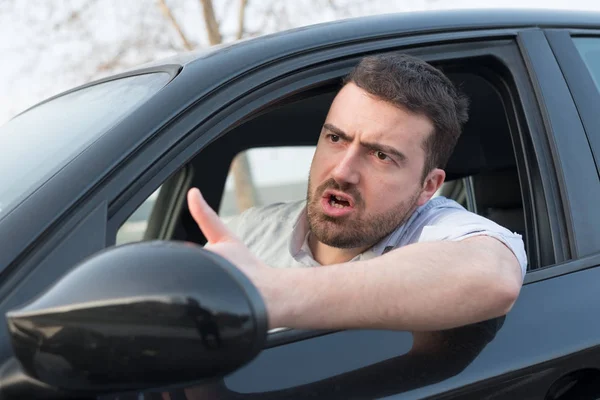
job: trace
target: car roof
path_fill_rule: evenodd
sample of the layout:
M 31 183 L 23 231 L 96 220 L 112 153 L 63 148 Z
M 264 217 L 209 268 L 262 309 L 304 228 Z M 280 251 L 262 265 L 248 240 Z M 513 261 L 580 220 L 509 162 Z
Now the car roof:
M 464 9 L 460 10 L 436 10 L 395 13 L 345 19 L 311 25 L 229 43 L 179 54 L 134 68 L 137 69 L 167 64 L 189 65 L 218 53 L 227 52 L 243 43 L 250 42 L 259 42 L 263 45 L 272 42 L 275 46 L 284 48 L 297 47 L 307 50 L 361 39 L 380 38 L 388 35 L 438 33 L 471 30 L 520 28 L 534 27 L 547 28 L 600 29 L 600 12 L 577 10 L 521 9 Z

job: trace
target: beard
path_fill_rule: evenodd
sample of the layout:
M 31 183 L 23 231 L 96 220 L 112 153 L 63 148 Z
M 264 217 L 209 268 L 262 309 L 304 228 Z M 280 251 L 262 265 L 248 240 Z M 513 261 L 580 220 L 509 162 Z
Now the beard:
M 307 197 L 307 213 L 310 230 L 320 242 L 333 247 L 346 249 L 357 248 L 369 248 L 391 233 L 395 229 L 405 223 L 415 210 L 420 191 L 413 193 L 407 200 L 400 202 L 389 210 L 381 212 L 366 213 L 364 201 L 357 188 L 350 184 L 340 184 L 333 179 L 329 179 L 313 190 L 310 176 Z M 324 213 L 320 204 L 323 192 L 328 189 L 335 189 L 352 196 L 354 200 L 354 212 L 347 216 L 341 217 L 332 217 Z

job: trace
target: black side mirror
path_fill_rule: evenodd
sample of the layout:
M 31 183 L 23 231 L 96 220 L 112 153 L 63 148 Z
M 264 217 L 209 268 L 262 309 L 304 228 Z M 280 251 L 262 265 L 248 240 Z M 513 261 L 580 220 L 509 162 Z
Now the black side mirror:
M 266 339 L 268 327 L 266 309 L 259 293 L 246 276 L 226 260 L 195 245 L 174 242 L 154 241 L 126 245 L 105 250 L 83 262 L 42 295 L 21 309 L 8 312 L 7 319 L 15 354 L 27 376 L 65 392 L 101 393 L 138 390 L 189 383 L 207 378 L 222 377 L 252 360 L 262 349 Z

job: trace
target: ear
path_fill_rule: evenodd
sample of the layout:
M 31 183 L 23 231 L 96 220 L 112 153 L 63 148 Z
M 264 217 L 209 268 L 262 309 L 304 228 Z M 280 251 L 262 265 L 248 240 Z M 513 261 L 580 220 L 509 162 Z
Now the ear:
M 429 172 L 424 182 L 422 190 L 418 198 L 417 205 L 420 206 L 424 204 L 431 199 L 431 198 L 437 191 L 441 187 L 445 180 L 446 175 L 444 170 L 436 168 Z

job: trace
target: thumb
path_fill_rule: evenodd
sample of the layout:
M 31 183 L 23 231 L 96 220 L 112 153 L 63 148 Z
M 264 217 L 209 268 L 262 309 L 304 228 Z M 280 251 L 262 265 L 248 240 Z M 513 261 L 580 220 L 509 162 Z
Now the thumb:
M 206 202 L 197 188 L 193 188 L 188 191 L 187 195 L 188 207 L 193 218 L 205 236 L 209 243 L 215 243 L 232 240 L 234 237 L 219 217 Z

